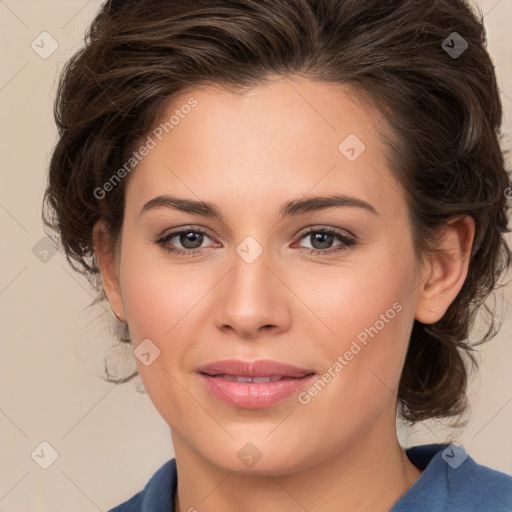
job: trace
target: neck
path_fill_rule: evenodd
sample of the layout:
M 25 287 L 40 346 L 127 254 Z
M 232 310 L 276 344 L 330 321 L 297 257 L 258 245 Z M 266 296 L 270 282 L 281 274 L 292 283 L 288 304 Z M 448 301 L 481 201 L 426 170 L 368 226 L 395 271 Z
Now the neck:
M 368 434 L 360 440 L 320 461 L 309 465 L 306 460 L 299 471 L 277 476 L 265 472 L 258 474 L 245 474 L 226 471 L 206 460 L 184 443 L 182 438 L 173 433 L 173 438 L 179 478 L 175 506 L 176 512 L 206 511 L 211 512 L 237 512 L 241 510 L 252 512 L 263 510 L 267 512 L 295 512 L 302 509 L 311 512 L 361 512 L 369 510 L 376 512 L 388 512 L 416 481 L 422 473 L 408 459 L 398 442 L 394 428 L 393 435 L 386 440 L 379 436 Z

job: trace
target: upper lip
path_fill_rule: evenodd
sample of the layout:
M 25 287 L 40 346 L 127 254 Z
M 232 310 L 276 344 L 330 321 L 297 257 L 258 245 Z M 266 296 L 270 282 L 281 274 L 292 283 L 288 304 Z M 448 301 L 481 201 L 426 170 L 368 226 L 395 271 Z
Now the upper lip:
M 255 377 L 279 376 L 286 377 L 292 377 L 299 378 L 314 373 L 312 370 L 301 368 L 291 365 L 272 360 L 245 361 L 231 359 L 233 360 L 223 360 L 210 363 L 200 367 L 197 371 L 211 376 L 218 375 L 225 375 Z

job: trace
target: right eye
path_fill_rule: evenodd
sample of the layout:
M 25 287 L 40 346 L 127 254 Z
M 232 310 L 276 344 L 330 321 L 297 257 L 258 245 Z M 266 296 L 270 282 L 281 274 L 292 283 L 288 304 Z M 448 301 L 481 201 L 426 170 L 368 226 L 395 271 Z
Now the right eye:
M 205 238 L 210 238 L 202 228 L 194 227 L 184 227 L 167 233 L 153 242 L 164 248 L 167 252 L 179 255 L 194 256 L 198 253 L 203 253 L 205 248 L 201 246 Z M 176 247 L 177 244 L 181 244 L 181 247 Z

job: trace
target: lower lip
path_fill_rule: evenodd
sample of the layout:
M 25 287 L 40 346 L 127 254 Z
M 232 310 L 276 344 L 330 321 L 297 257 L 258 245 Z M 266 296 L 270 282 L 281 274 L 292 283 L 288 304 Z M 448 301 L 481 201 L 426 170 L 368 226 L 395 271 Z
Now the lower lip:
M 202 379 L 205 383 L 208 390 L 223 401 L 233 406 L 248 409 L 255 409 L 268 407 L 280 402 L 299 391 L 310 384 L 315 379 L 315 375 L 309 375 L 299 378 L 286 378 L 279 381 L 258 383 L 243 383 L 235 382 L 219 377 L 214 377 L 203 374 L 199 374 Z

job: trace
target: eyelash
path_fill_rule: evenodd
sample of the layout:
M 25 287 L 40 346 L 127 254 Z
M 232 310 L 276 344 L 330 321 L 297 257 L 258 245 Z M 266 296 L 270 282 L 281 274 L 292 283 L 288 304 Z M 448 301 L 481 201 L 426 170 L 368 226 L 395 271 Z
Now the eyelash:
M 313 234 L 320 233 L 334 236 L 341 244 L 337 246 L 323 250 L 304 247 L 300 248 L 308 254 L 317 256 L 319 255 L 331 254 L 337 252 L 346 251 L 350 247 L 356 245 L 356 239 L 348 237 L 333 229 L 328 227 L 311 229 L 300 236 L 299 241 Z M 201 254 L 206 248 L 186 249 L 180 249 L 169 245 L 169 241 L 173 238 L 183 233 L 198 233 L 211 238 L 204 229 L 197 227 L 185 227 L 173 231 L 155 240 L 154 243 L 159 245 L 168 252 L 179 256 L 194 257 Z

